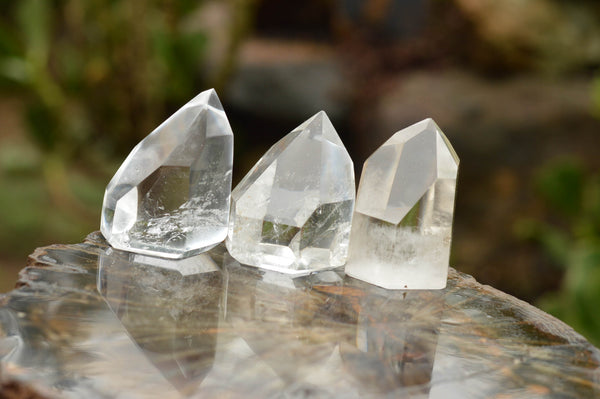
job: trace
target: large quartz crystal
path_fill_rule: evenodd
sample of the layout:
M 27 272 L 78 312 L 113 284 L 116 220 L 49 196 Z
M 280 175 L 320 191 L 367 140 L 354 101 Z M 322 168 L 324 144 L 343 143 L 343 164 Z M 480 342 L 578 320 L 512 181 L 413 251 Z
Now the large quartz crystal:
M 215 90 L 207 90 L 198 95 L 165 121 L 135 147 L 118 170 L 106 188 L 102 212 L 101 231 L 112 247 L 142 254 L 170 258 L 182 258 L 207 250 L 222 241 L 226 237 L 229 211 L 233 154 L 233 133 Z
M 371 155 L 365 162 L 359 186 L 350 242 L 349 258 L 345 270 L 348 275 L 388 289 L 440 289 L 445 287 L 448 273 L 455 191 L 459 160 L 450 143 L 432 119 L 426 119 L 396 133 Z
M 292 274 L 306 274 L 316 270 L 341 266 L 346 262 L 355 194 L 353 164 L 343 144 L 325 113 L 321 111 L 298 127 L 278 142 L 265 154 L 232 192 L 232 203 L 229 228 L 226 244 L 231 255 L 240 263 Z

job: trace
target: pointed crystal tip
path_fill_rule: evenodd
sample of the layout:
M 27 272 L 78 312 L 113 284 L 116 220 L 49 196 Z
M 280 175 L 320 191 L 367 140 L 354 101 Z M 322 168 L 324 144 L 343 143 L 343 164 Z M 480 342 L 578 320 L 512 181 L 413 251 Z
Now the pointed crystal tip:
M 344 146 L 338 134 L 325 111 L 321 110 L 292 131 L 292 133 L 297 132 L 306 132 L 312 138 L 319 140 L 323 139 L 342 147 Z
M 189 106 L 198 106 L 202 107 L 209 106 L 215 108 L 216 110 L 224 112 L 223 107 L 217 94 L 214 88 L 212 88 L 202 92 L 195 97 L 187 103 L 184 107 Z
M 371 155 L 364 164 L 358 192 L 350 242 L 350 251 L 346 274 L 386 288 L 395 289 L 437 289 L 445 287 L 448 268 L 456 182 L 459 160 L 448 140 L 432 119 L 426 119 L 396 133 Z
M 306 274 L 316 270 L 340 266 L 345 263 L 355 192 L 353 165 L 349 155 L 326 114 L 321 111 L 303 123 L 273 146 L 258 162 L 233 191 L 229 231 L 226 243 L 231 255 L 241 263 L 292 274 Z
M 172 258 L 186 257 L 203 251 L 221 242 L 226 237 L 230 199 L 233 152 L 233 134 L 216 92 L 212 89 L 200 93 L 159 126 L 135 147 L 118 170 L 106 188 L 102 212 L 101 231 L 110 244 L 115 248 L 148 255 Z

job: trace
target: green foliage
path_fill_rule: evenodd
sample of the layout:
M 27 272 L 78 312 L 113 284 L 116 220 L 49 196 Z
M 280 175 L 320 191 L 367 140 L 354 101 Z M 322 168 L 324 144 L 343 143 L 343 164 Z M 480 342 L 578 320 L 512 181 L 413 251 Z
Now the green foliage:
M 204 2 L 189 0 L 21 0 L 0 3 L 0 89 L 18 106 L 2 108 L 3 112 L 21 112 L 26 131 L 0 131 L 0 270 L 7 260 L 23 260 L 37 246 L 60 242 L 79 242 L 86 233 L 98 228 L 103 189 L 125 154 L 173 111 L 206 87 L 203 75 L 207 38 L 199 23 L 198 11 Z
M 560 289 L 541 298 L 538 304 L 541 308 L 558 317 L 586 336 L 597 345 L 600 344 L 600 319 L 598 311 L 600 307 L 600 174 L 588 175 L 577 162 L 567 160 L 550 165 L 540 171 L 536 179 L 537 192 L 545 204 L 546 212 L 553 217 L 546 217 L 550 221 L 530 220 L 521 221 L 517 226 L 517 233 L 523 238 L 531 239 L 540 244 L 545 251 L 558 266 L 564 268 L 564 276 Z
M 99 144 L 121 155 L 126 152 L 161 121 L 174 105 L 179 105 L 193 96 L 202 85 L 201 67 L 206 47 L 205 36 L 192 19 L 201 2 L 157 0 L 150 1 L 106 0 L 24 0 L 3 6 L 5 19 L 0 21 L 0 84 L 18 89 L 27 100 L 26 118 L 32 139 L 44 150 L 59 153 L 64 159 L 78 158 L 90 145 Z
M 580 211 L 583 194 L 584 184 L 584 178 L 582 169 L 577 163 L 568 161 L 560 164 L 553 167 L 544 169 L 538 174 L 536 187 L 538 192 L 551 208 L 555 209 L 565 216 L 574 216 Z

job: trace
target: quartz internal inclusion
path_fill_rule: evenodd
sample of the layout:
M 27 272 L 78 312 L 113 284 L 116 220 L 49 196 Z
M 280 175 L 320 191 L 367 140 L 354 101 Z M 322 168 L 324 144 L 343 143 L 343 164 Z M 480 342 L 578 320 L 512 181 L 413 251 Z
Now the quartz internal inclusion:
M 231 186 L 231 177 L 233 157 L 233 133 L 216 92 L 211 89 L 199 94 L 159 126 L 135 147 L 118 170 L 106 188 L 102 212 L 101 231 L 109 243 L 115 248 L 147 255 L 169 258 L 183 258 L 202 252 L 223 241 L 227 233 Z
M 426 119 L 396 133 L 371 155 L 365 162 L 359 186 L 350 242 L 350 252 L 345 271 L 348 275 L 388 289 L 440 289 L 446 286 L 449 261 L 456 182 L 459 160 L 450 143 L 432 119 Z
M 241 263 L 286 273 L 300 275 L 323 269 L 341 266 L 346 262 L 355 194 L 353 164 L 343 144 L 325 113 L 321 111 L 298 127 L 270 148 L 233 191 L 229 229 L 226 244 L 231 255 Z

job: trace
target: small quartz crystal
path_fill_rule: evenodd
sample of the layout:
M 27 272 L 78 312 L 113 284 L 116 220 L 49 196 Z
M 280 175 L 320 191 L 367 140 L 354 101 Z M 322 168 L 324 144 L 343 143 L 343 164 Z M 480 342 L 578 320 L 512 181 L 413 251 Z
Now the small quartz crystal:
M 226 244 L 231 255 L 240 263 L 291 274 L 306 274 L 316 270 L 342 266 L 346 261 L 355 193 L 353 165 L 349 155 L 326 114 L 321 111 L 276 143 L 258 162 L 233 191 L 229 229 Z
M 202 252 L 223 241 L 227 233 L 231 186 L 231 177 L 233 157 L 233 133 L 215 90 L 207 90 L 195 97 L 159 126 L 135 147 L 118 170 L 106 188 L 102 212 L 101 231 L 109 243 L 115 248 L 147 255 L 171 258 L 183 258 Z
M 349 256 L 345 271 L 348 275 L 388 289 L 440 289 L 445 287 L 448 273 L 455 191 L 459 160 L 450 143 L 432 119 L 426 119 L 396 133 L 371 155 L 365 163 L 359 185 L 351 235 Z

